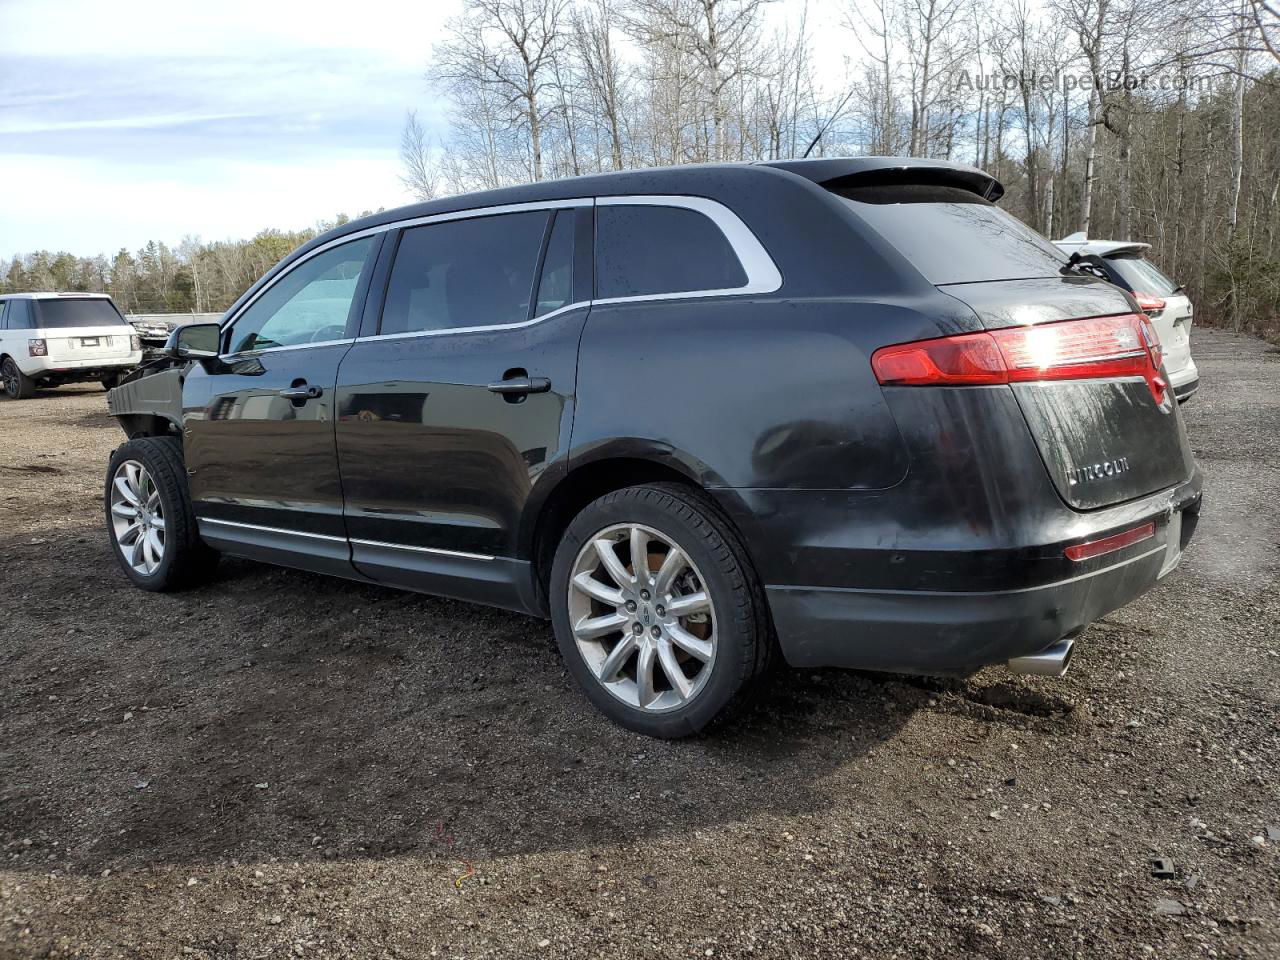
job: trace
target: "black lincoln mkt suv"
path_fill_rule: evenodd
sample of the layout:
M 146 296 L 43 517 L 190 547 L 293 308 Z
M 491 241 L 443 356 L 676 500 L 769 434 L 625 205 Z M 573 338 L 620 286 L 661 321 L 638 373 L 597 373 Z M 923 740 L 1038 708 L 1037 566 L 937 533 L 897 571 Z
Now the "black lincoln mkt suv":
M 122 569 L 140 587 L 159 591 L 200 582 L 220 552 L 548 616 L 571 673 L 599 710 L 632 729 L 665 738 L 699 731 L 766 670 L 775 651 L 791 664 L 961 675 L 997 662 L 1021 672 L 1061 674 L 1083 627 L 1148 590 L 1176 564 L 1197 523 L 1201 484 L 1151 326 L 1129 294 L 1089 273 L 995 204 L 1004 188 L 981 170 L 940 161 L 863 158 L 673 168 L 585 177 L 461 196 L 379 213 L 320 235 L 275 266 L 216 323 L 179 327 L 164 353 L 109 394 L 110 409 L 130 438 L 112 455 L 106 481 L 106 524 Z

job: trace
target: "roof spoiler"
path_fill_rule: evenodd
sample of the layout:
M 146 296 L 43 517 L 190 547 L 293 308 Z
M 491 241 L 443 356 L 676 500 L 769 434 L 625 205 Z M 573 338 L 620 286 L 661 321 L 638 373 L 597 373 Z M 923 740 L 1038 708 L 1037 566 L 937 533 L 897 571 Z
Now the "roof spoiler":
M 905 183 L 960 187 L 992 202 L 999 200 L 1005 193 L 1003 185 L 994 177 L 977 168 L 950 161 L 921 158 L 847 157 L 800 160 L 769 161 L 763 164 L 791 172 L 830 189 L 860 185 L 880 185 Z

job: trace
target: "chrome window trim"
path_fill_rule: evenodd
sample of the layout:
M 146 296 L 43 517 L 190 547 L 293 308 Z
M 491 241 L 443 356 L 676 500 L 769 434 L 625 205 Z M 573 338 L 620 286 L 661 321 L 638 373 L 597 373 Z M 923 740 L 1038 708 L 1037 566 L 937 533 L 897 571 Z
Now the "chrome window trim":
M 355 338 L 343 338 L 298 344 L 284 345 L 234 353 L 220 354 L 219 359 L 224 360 L 237 360 L 255 357 L 261 354 L 311 348 L 351 344 L 355 342 Z
M 593 302 L 589 300 L 571 303 L 542 315 L 528 320 L 515 323 L 479 326 L 443 328 L 438 330 L 412 331 L 390 334 L 381 334 L 359 337 L 358 342 L 404 339 L 466 333 L 475 333 L 516 329 L 532 326 L 566 312 L 591 306 Z
M 223 355 L 223 359 L 251 357 L 262 353 L 373 340 L 400 339 L 516 329 L 532 326 L 571 310 L 596 305 L 713 297 L 762 295 L 776 292 L 782 285 L 782 276 L 775 263 L 753 232 L 731 209 L 717 201 L 700 196 L 641 194 L 537 201 L 474 208 L 390 222 L 339 237 L 307 253 L 275 277 L 220 325 L 225 332 L 263 294 L 282 278 L 314 256 L 345 243 L 392 230 L 450 221 L 523 212 L 590 207 L 596 205 L 629 206 L 666 206 L 693 210 L 711 219 L 730 243 L 747 277 L 747 284 L 736 288 L 710 289 L 594 299 L 569 304 L 543 315 L 519 323 L 446 328 L 435 330 L 373 335 L 312 343 L 291 345 Z
M 221 325 L 222 331 L 230 326 L 261 296 L 281 279 L 316 255 L 343 244 L 392 230 L 433 223 L 520 212 L 592 206 L 594 202 L 593 198 L 575 198 L 564 200 L 550 200 L 474 208 L 390 222 L 341 236 L 310 251 L 290 265 L 259 290 L 231 316 L 224 319 Z
M 704 215 L 718 227 L 734 251 L 747 277 L 747 283 L 741 287 L 626 296 L 593 299 L 593 305 L 662 300 L 766 294 L 776 292 L 782 286 L 782 276 L 775 263 L 753 232 L 732 210 L 717 201 L 702 197 L 677 195 L 602 196 L 596 199 L 599 206 L 662 206 L 688 209 Z

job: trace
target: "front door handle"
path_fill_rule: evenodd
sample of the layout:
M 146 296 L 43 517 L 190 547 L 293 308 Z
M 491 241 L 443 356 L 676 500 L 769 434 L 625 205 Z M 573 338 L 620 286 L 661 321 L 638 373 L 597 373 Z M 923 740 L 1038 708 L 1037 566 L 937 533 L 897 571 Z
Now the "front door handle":
M 300 404 L 308 400 L 321 398 L 324 392 L 322 387 L 318 385 L 308 385 L 304 383 L 278 391 L 278 396 Z
M 532 393 L 541 393 L 548 392 L 551 387 L 551 382 L 548 378 L 540 377 L 517 376 L 488 384 L 488 390 L 499 394 L 520 396 Z

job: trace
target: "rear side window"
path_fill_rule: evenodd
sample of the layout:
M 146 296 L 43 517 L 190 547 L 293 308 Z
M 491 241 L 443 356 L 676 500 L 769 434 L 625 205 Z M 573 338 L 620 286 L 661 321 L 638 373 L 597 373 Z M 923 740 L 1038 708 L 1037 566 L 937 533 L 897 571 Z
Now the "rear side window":
M 404 230 L 391 272 L 379 333 L 384 335 L 503 325 L 529 320 L 534 280 L 548 218 L 546 210 L 443 222 Z
M 544 258 L 534 315 L 541 316 L 568 305 L 572 299 L 575 222 L 576 212 L 565 210 L 557 213 Z
M 920 184 L 877 184 L 832 190 L 844 199 L 857 215 L 898 250 L 933 284 L 943 284 L 1056 276 L 1068 258 L 1055 246 L 1017 219 L 976 194 L 962 188 Z
M 1107 258 L 1111 266 L 1124 280 L 1132 291 L 1144 293 L 1160 297 L 1173 295 L 1178 291 L 1179 287 L 1150 262 L 1137 255 L 1121 255 Z
M 731 290 L 747 285 L 747 276 L 732 246 L 717 225 L 704 214 L 685 208 L 648 205 L 600 205 L 596 212 L 596 293 L 599 298 L 646 296 L 674 293 Z
M 40 329 L 45 329 L 123 325 L 127 323 L 117 310 L 111 301 L 99 298 L 87 299 L 70 299 L 61 298 L 36 301 L 38 313 L 38 325 Z
M 31 315 L 31 301 L 26 299 L 16 299 L 10 301 L 7 316 L 7 329 L 14 330 L 32 329 L 34 326 Z

